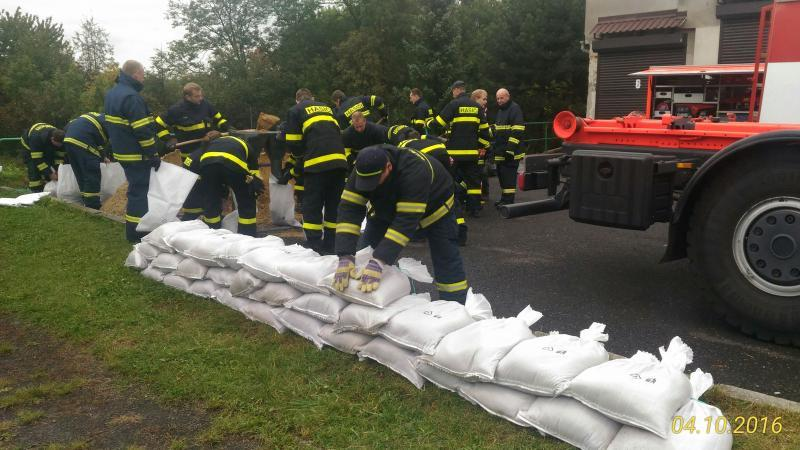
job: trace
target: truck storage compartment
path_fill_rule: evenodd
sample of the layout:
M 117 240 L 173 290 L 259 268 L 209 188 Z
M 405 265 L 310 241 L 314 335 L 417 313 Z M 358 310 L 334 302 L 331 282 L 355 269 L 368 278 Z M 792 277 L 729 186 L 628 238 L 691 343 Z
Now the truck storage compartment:
M 570 217 L 576 221 L 613 227 L 644 230 L 657 221 L 669 221 L 672 211 L 672 178 L 676 170 L 676 163 L 671 156 L 658 156 L 647 153 L 643 153 L 585 150 L 577 150 L 572 153 L 570 168 L 572 173 L 570 191 Z

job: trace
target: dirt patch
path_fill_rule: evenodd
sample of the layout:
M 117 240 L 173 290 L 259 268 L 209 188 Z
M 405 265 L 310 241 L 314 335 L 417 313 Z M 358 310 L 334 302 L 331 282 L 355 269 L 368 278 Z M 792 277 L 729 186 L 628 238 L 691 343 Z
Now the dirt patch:
M 207 445 L 199 439 L 211 422 L 211 416 L 202 408 L 189 406 L 185 408 L 166 407 L 150 399 L 136 387 L 120 389 L 113 383 L 111 375 L 89 354 L 15 321 L 11 316 L 0 314 L 0 448 L 37 448 L 55 444 L 69 448 L 127 448 L 131 446 L 150 448 L 182 448 Z M 226 437 L 225 447 L 248 448 L 258 445 L 253 442 Z

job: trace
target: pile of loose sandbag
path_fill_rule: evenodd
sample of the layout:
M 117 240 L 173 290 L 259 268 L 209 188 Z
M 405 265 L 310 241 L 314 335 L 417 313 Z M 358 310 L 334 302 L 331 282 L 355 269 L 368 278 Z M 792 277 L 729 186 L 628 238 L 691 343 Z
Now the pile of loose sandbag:
M 660 359 L 641 350 L 630 358 L 611 359 L 603 343 L 608 340 L 604 324 L 594 323 L 576 335 L 535 333 L 530 329 L 543 315 L 527 306 L 516 317 L 496 318 L 486 297 L 470 290 L 465 304 L 448 301 L 432 301 L 429 293 L 415 293 L 407 272 L 416 280 L 430 281 L 430 275 L 415 261 L 385 267 L 380 286 L 374 293 L 361 293 L 355 281 L 343 292 L 334 291 L 332 284 L 338 259 L 295 245 L 287 245 L 278 237 L 253 238 L 223 230 L 212 230 L 200 221 L 170 222 L 155 229 L 133 248 L 125 263 L 149 278 L 200 297 L 212 298 L 256 321 L 266 323 L 282 334 L 287 328 L 320 348 L 328 347 L 385 365 L 420 389 L 428 382 L 456 393 L 494 415 L 584 449 L 730 449 L 733 437 L 722 411 L 697 399 L 713 384 L 712 376 L 698 369 L 688 378 L 683 371 L 692 360 L 692 350 L 676 336 L 665 349 L 660 347 Z M 371 248 L 356 253 L 356 268 L 362 268 L 371 259 Z M 684 426 L 693 417 L 693 427 Z

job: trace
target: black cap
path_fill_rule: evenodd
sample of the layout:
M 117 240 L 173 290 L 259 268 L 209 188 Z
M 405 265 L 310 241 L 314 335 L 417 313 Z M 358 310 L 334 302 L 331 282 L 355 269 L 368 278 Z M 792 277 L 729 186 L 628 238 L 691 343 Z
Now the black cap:
M 369 192 L 375 190 L 379 184 L 382 172 L 388 161 L 388 156 L 385 150 L 379 146 L 371 146 L 360 150 L 356 159 L 355 166 L 356 177 L 355 184 L 356 191 Z
M 448 91 L 452 91 L 454 89 L 461 87 L 461 88 L 465 88 L 466 87 L 466 83 L 465 82 L 461 80 L 456 80 L 458 81 L 453 82 L 451 86 L 449 87 Z

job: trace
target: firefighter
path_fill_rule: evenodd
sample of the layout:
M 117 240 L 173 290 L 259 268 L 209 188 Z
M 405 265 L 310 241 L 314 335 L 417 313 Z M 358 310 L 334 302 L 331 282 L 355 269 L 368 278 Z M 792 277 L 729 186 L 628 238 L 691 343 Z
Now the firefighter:
M 481 175 L 481 205 L 483 205 L 486 200 L 490 198 L 489 187 L 489 176 L 490 164 L 487 163 L 489 159 L 486 148 L 480 150 L 478 163 Z M 470 98 L 480 105 L 485 117 L 488 117 L 488 91 L 481 89 L 476 89 L 471 93 Z
M 209 143 L 207 147 L 198 149 L 183 161 L 185 166 L 200 176 L 193 190 L 199 194 L 203 202 L 203 221 L 211 228 L 221 228 L 222 199 L 227 196 L 228 189 L 233 190 L 239 215 L 238 222 L 238 233 L 251 236 L 256 236 L 256 198 L 266 190 L 263 181 L 260 177 L 258 158 L 260 148 L 251 141 L 232 136 L 223 136 Z
M 413 128 L 421 135 L 425 135 L 427 132 L 428 125 L 434 118 L 433 110 L 423 98 L 421 90 L 418 88 L 411 88 L 409 95 L 409 100 L 414 106 L 414 113 L 410 123 Z
M 316 101 L 308 89 L 303 88 L 296 91 L 296 104 L 288 111 L 285 136 L 286 142 L 296 162 L 294 169 L 303 176 L 304 191 L 302 204 L 303 226 L 308 246 L 321 253 L 332 253 L 334 249 L 338 206 L 345 180 L 347 164 L 339 126 L 331 108 L 323 103 Z
M 450 88 L 453 99 L 436 117 L 432 124 L 442 129 L 450 127 L 450 135 L 446 144 L 449 154 L 455 162 L 455 171 L 460 181 L 466 183 L 466 208 L 471 217 L 479 217 L 481 208 L 481 175 L 478 163 L 482 149 L 485 150 L 489 146 L 490 132 L 489 126 L 482 108 L 466 94 L 464 81 L 455 81 Z
M 147 193 L 149 188 L 150 168 L 158 170 L 161 162 L 156 150 L 156 131 L 155 122 L 140 92 L 143 87 L 144 69 L 140 61 L 128 60 L 123 64 L 115 85 L 106 93 L 104 105 L 106 125 L 114 159 L 121 163 L 128 183 L 126 213 L 126 239 L 131 242 L 138 242 L 144 233 L 135 232 L 137 225 L 148 209 Z
M 447 151 L 444 139 L 437 137 L 424 135 L 420 136 L 417 131 L 405 126 L 400 125 L 393 127 L 392 140 L 391 144 L 396 145 L 400 148 L 407 148 L 419 151 L 428 157 L 438 160 L 448 171 L 452 170 L 453 162 Z M 456 222 L 458 225 L 458 240 L 459 246 L 465 246 L 467 241 L 467 234 L 468 228 L 463 214 L 463 210 L 459 202 L 455 202 L 452 210 L 456 218 Z M 454 181 L 453 187 L 455 193 L 460 187 L 460 185 Z
M 502 205 L 514 203 L 517 172 L 519 162 L 525 155 L 521 145 L 525 130 L 523 115 L 521 108 L 517 103 L 511 100 L 509 90 L 502 88 L 496 92 L 496 101 L 499 108 L 495 121 L 495 128 L 496 132 L 492 150 L 493 158 L 497 166 L 497 172 L 502 194 L 499 201 L 495 203 L 496 208 Z
M 204 96 L 202 88 L 196 83 L 190 82 L 183 87 L 183 100 L 171 106 L 167 112 L 156 117 L 157 131 L 158 137 L 166 143 L 169 150 L 174 150 L 176 143 L 198 139 L 213 140 L 228 130 L 228 122 Z M 201 146 L 206 142 L 195 142 L 181 147 L 181 157 L 184 159 Z
M 388 112 L 382 98 L 375 95 L 346 97 L 342 90 L 337 90 L 332 93 L 331 101 L 335 106 L 335 116 L 339 123 L 340 129 L 345 129 L 351 125 L 351 117 L 354 112 L 360 111 L 369 121 L 379 123 L 388 121 Z
M 74 119 L 67 125 L 64 140 L 64 146 L 81 192 L 82 201 L 85 206 L 94 209 L 99 209 L 101 205 L 100 200 L 101 176 L 100 163 L 107 159 L 105 152 L 108 142 L 107 132 L 103 115 L 95 112 L 89 112 Z
M 58 181 L 58 166 L 63 163 L 64 155 L 62 148 L 65 134 L 63 130 L 58 129 L 51 125 L 44 123 L 36 123 L 21 135 L 21 142 L 25 150 L 23 159 L 27 167 L 29 189 L 34 192 L 42 192 L 47 181 Z
M 429 158 L 414 150 L 384 144 L 365 148 L 360 152 L 341 198 L 336 243 L 336 253 L 339 259 L 333 286 L 340 291 L 348 286 L 350 278 L 360 278 L 359 290 L 370 293 L 379 287 L 384 266 L 395 263 L 400 253 L 418 228 L 426 230 L 433 263 L 435 281 L 441 299 L 464 302 L 468 287 L 457 243 L 457 226 L 451 209 L 454 203 L 452 180 L 448 172 L 437 160 Z M 355 273 L 355 253 L 361 236 L 363 244 L 375 248 L 372 258 L 359 275 Z M 366 215 L 368 201 L 372 209 L 362 238 L 361 224 Z
M 351 119 L 352 124 L 343 131 L 342 138 L 348 162 L 348 170 L 351 170 L 358 153 L 362 149 L 366 147 L 383 143 L 387 143 L 389 138 L 389 130 L 386 126 L 372 122 L 368 122 L 362 111 L 357 111 L 352 114 Z

